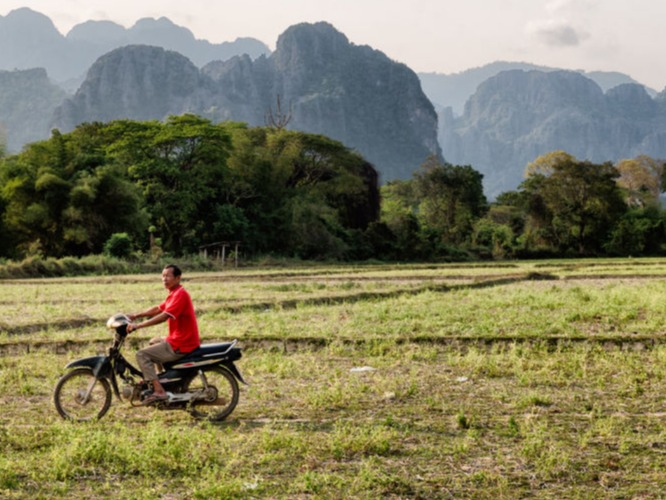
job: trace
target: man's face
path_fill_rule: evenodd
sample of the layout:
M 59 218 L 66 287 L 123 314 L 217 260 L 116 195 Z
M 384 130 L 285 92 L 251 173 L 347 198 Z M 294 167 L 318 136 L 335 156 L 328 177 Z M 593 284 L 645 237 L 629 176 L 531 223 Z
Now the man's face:
M 162 273 L 162 281 L 165 288 L 171 291 L 179 284 L 180 280 L 180 276 L 176 277 L 173 273 L 173 269 L 169 268 L 165 268 Z

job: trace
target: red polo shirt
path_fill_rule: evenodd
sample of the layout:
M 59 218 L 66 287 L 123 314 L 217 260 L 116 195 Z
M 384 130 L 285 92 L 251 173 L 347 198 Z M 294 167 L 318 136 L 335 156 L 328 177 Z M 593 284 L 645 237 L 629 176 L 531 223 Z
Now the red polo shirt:
M 180 284 L 172 290 L 171 290 L 164 302 L 159 305 L 159 309 L 169 315 L 168 324 L 169 333 L 166 340 L 175 351 L 182 353 L 189 353 L 200 346 L 200 340 L 196 318 L 192 301 L 188 292 Z

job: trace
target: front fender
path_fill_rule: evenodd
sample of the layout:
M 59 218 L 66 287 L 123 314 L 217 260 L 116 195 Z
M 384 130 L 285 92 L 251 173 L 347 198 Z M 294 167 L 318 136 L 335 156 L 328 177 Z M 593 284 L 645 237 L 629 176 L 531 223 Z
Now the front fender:
M 66 365 L 66 369 L 81 367 L 86 367 L 91 369 L 96 378 L 107 376 L 110 368 L 110 362 L 108 356 L 93 356 L 73 361 Z

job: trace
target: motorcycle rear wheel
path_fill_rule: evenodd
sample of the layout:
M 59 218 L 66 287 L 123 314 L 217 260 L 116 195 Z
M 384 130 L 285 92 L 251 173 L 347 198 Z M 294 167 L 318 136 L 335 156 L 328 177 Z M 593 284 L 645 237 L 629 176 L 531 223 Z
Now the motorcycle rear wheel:
M 204 391 L 206 395 L 206 399 L 199 399 L 192 401 L 188 408 L 191 415 L 195 418 L 218 422 L 223 420 L 232 413 L 238 403 L 239 397 L 239 386 L 234 376 L 227 370 L 221 367 L 217 367 L 204 372 L 208 386 L 207 391 L 204 387 L 203 382 L 200 376 L 195 376 L 187 383 L 186 392 L 195 392 Z
M 89 368 L 77 368 L 69 372 L 60 378 L 54 390 L 54 404 L 59 414 L 65 419 L 77 421 L 86 421 L 98 419 L 105 415 L 111 405 L 112 393 L 109 383 L 106 379 L 97 379 Z M 85 397 L 92 385 L 89 397 L 85 401 Z

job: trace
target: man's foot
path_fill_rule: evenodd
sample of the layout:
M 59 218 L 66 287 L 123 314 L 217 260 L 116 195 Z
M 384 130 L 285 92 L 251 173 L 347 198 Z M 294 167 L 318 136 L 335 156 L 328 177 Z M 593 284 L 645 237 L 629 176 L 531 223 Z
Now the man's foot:
M 153 393 L 141 402 L 141 405 L 145 406 L 153 404 L 160 402 L 163 402 L 168 400 L 168 396 L 166 393 L 162 394 L 159 394 Z

